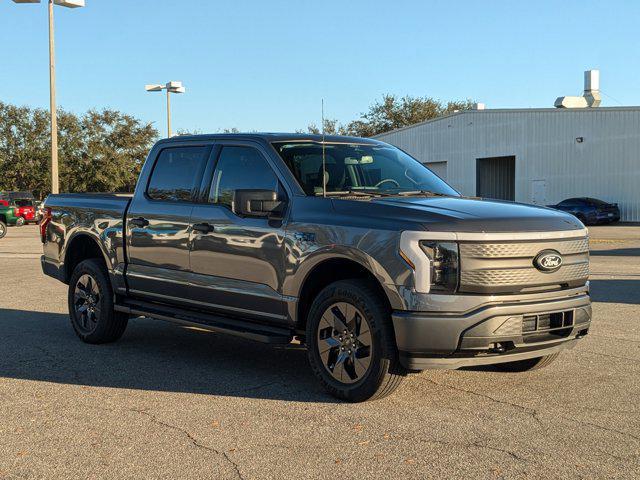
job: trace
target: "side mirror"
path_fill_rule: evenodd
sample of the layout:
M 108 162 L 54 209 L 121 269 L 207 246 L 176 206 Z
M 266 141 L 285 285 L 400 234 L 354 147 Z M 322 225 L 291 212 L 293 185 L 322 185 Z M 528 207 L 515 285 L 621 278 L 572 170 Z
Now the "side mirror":
M 278 200 L 278 196 L 277 192 L 269 190 L 251 189 L 239 189 L 234 192 L 234 200 L 233 198 L 234 212 L 238 215 L 242 216 L 261 217 L 280 217 L 284 208 L 285 202 Z

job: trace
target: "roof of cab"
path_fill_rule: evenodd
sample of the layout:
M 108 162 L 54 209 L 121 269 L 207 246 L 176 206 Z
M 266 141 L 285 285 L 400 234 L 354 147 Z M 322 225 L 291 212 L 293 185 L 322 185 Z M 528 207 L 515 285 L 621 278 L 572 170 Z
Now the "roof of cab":
M 161 139 L 158 143 L 164 143 L 190 141 L 214 140 L 229 139 L 260 140 L 271 143 L 276 142 L 296 141 L 297 142 L 317 142 L 319 143 L 323 141 L 322 135 L 299 133 L 261 133 L 226 133 L 210 134 L 188 135 L 180 135 L 169 138 Z M 378 140 L 366 138 L 332 135 L 325 135 L 324 141 L 328 143 L 351 143 L 380 145 L 385 143 Z

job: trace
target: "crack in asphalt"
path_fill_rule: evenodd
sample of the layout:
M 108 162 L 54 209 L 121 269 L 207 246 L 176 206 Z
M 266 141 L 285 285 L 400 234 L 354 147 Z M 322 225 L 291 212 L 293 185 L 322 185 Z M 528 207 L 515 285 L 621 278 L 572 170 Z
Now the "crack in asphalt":
M 640 340 L 630 339 L 628 338 L 611 336 L 601 335 L 590 333 L 589 336 L 611 340 L 621 341 L 633 343 L 640 343 Z
M 586 406 L 582 409 L 598 412 L 602 412 L 614 414 L 625 415 L 636 415 L 640 414 L 640 410 L 628 410 L 624 409 L 620 410 L 614 410 L 610 408 L 600 408 L 594 407 Z
M 565 416 L 561 416 L 561 418 L 577 423 L 584 426 L 589 426 L 594 428 L 599 429 L 613 433 L 623 436 L 631 438 L 637 441 L 640 441 L 640 437 L 627 432 L 603 426 L 598 424 L 592 423 L 587 421 Z
M 604 353 L 585 350 L 581 350 L 577 353 L 586 353 L 591 354 L 608 357 L 624 360 L 635 362 L 640 362 L 640 359 L 625 357 L 608 354 Z
M 514 459 L 525 463 L 529 463 L 529 460 L 525 458 L 520 456 L 514 452 L 510 450 L 490 446 L 482 443 L 479 440 L 467 445 L 469 448 L 472 447 L 487 449 L 503 453 L 508 455 Z
M 226 394 L 237 394 L 246 393 L 263 389 L 264 388 L 275 385 L 278 385 L 284 383 L 281 381 L 272 381 L 262 384 L 245 388 L 233 390 L 226 392 Z
M 128 409 L 129 411 L 144 415 L 154 423 L 168 429 L 171 429 L 179 432 L 186 436 L 193 446 L 200 449 L 206 450 L 224 458 L 234 469 L 238 478 L 241 480 L 245 480 L 241 472 L 238 464 L 231 459 L 227 452 L 221 451 L 200 442 L 188 431 L 177 426 L 170 424 L 158 419 L 155 415 L 145 410 L 133 409 Z
M 515 460 L 528 464 L 532 462 L 537 464 L 537 462 L 521 456 L 511 450 L 491 446 L 478 439 L 472 442 L 454 442 L 443 440 L 430 439 L 420 438 L 422 439 L 409 438 L 402 436 L 401 438 L 407 441 L 432 444 L 450 447 L 460 447 L 468 449 L 474 448 L 490 450 L 506 454 L 507 455 Z
M 437 386 L 481 397 L 496 403 L 510 406 L 515 408 L 532 417 L 545 432 L 547 428 L 538 416 L 539 412 L 535 409 L 528 407 L 519 404 L 497 399 L 488 395 L 478 392 L 461 388 L 455 386 L 439 383 L 427 378 L 421 378 L 421 379 Z
M 539 425 L 545 430 L 547 429 L 538 417 L 538 411 L 534 409 L 510 402 L 497 399 L 488 395 L 473 391 L 464 389 L 449 385 L 441 384 L 430 379 L 424 378 L 423 380 L 435 385 L 470 394 L 484 398 L 500 404 L 503 404 L 515 407 L 528 414 L 534 418 Z M 560 415 L 560 418 L 580 424 L 584 426 L 588 426 L 631 438 L 640 441 L 640 437 L 637 436 L 630 433 L 607 427 L 571 417 Z

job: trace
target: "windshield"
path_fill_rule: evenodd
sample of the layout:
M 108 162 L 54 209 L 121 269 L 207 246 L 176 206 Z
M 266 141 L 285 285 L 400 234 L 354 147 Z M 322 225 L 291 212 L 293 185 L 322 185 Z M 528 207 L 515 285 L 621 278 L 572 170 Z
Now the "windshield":
M 16 199 L 15 201 L 14 199 L 14 204 L 19 207 L 28 207 L 33 206 L 33 200 L 27 199 Z
M 387 145 L 324 143 L 324 178 L 327 193 L 353 192 L 389 194 L 402 194 L 402 192 L 425 192 L 440 195 L 460 196 L 457 192 L 427 168 L 416 160 L 395 147 Z M 308 195 L 317 195 L 322 194 L 323 147 L 321 143 L 286 142 L 273 144 L 275 148 Z

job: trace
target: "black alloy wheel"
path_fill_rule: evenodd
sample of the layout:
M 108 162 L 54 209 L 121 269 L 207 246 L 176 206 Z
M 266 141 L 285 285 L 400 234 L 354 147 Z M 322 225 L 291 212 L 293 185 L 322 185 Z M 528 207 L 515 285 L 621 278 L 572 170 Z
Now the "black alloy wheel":
M 99 321 L 101 313 L 100 304 L 100 300 L 101 296 L 95 279 L 89 274 L 84 274 L 76 281 L 73 302 L 76 317 L 78 320 L 78 327 L 83 333 L 88 334 L 92 333 L 95 329 Z
M 372 281 L 359 279 L 336 281 L 321 291 L 314 300 L 308 313 L 306 331 L 307 355 L 312 369 L 324 387 L 335 397 L 352 402 L 359 402 L 381 398 L 393 392 L 400 384 L 406 373 L 399 360 L 391 318 L 390 308 L 383 298 L 383 294 Z
M 89 259 L 81 262 L 76 266 L 69 281 L 68 302 L 70 319 L 75 332 L 84 342 L 95 344 L 112 342 L 120 338 L 126 329 L 128 322 L 128 315 L 124 313 L 115 311 L 114 304 L 115 298 L 105 263 L 99 259 Z
M 327 308 L 321 318 L 318 330 L 317 347 L 325 369 L 338 381 L 349 384 L 355 382 L 364 377 L 370 367 L 372 350 L 371 346 L 372 342 L 370 326 L 365 316 L 354 306 L 346 302 L 339 302 Z

